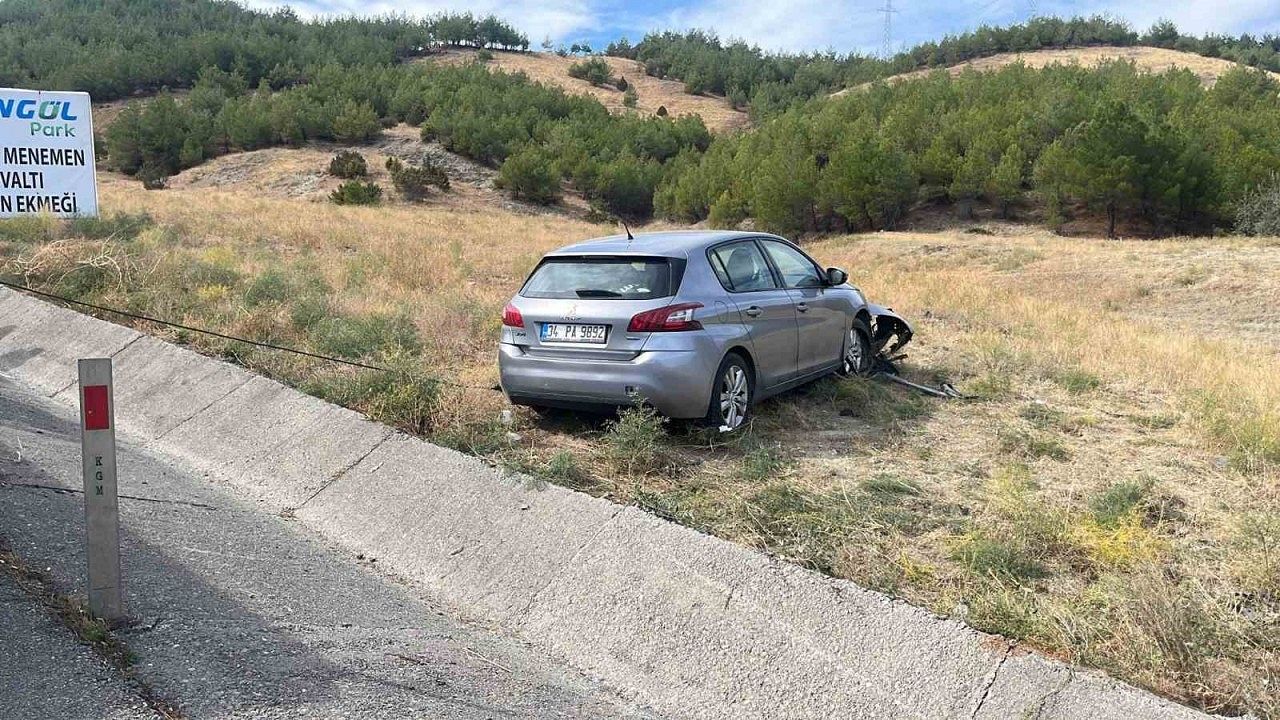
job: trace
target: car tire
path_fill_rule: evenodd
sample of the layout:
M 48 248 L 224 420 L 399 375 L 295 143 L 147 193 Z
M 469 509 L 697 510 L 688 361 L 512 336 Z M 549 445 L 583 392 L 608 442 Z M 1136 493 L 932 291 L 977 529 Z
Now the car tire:
M 704 421 L 709 427 L 726 428 L 730 431 L 735 431 L 743 427 L 749 421 L 755 394 L 755 380 L 749 364 L 739 353 L 731 352 L 724 357 L 714 376 L 708 408 Z
M 846 334 L 843 345 L 840 367 L 838 373 L 842 376 L 866 376 L 870 374 L 875 363 L 870 338 L 870 329 L 862 319 L 855 319 Z

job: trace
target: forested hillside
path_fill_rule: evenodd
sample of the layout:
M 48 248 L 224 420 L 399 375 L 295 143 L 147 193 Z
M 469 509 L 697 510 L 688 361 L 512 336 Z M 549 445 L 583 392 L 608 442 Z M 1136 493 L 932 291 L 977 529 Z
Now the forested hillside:
M 727 96 L 736 107 L 750 107 L 754 117 L 770 116 L 797 102 L 872 81 L 920 69 L 945 67 L 969 60 L 1009 52 L 1024 52 L 1050 48 L 1145 45 L 1194 53 L 1280 72 L 1280 37 L 1269 35 L 1257 38 L 1245 34 L 1237 38 L 1214 35 L 1196 37 L 1181 34 L 1171 22 L 1159 22 L 1144 34 L 1136 33 L 1125 23 L 1100 16 L 1087 18 L 1036 17 L 1025 23 L 1000 28 L 984 25 L 973 31 L 924 43 L 886 59 L 855 53 L 844 55 L 829 53 L 774 54 L 740 41 L 723 42 L 713 34 L 703 31 L 653 33 L 634 46 L 624 40 L 609 45 L 607 54 L 640 60 L 649 74 L 683 80 L 689 93 L 708 92 Z
M 219 154 L 317 140 L 357 143 L 373 138 L 385 124 L 406 123 L 421 127 L 424 140 L 438 140 L 448 149 L 500 169 L 500 181 L 516 195 L 541 202 L 554 202 L 564 179 L 607 210 L 637 219 L 651 215 L 653 190 L 664 174 L 664 163 L 682 151 L 697 154 L 706 149 L 712 138 L 696 115 L 677 118 L 611 114 L 595 99 L 566 95 L 562 90 L 532 83 L 523 76 L 489 71 L 478 65 L 432 67 L 400 65 L 349 67 L 334 64 L 312 68 L 308 82 L 274 92 L 265 81 L 253 90 L 241 74 L 207 67 L 182 102 L 166 94 L 147 103 L 132 103 L 106 131 L 107 165 L 151 183 Z
M 681 151 L 702 152 L 711 138 L 698 117 L 646 118 L 610 114 L 599 102 L 533 83 L 521 75 L 489 72 L 480 67 L 423 67 L 400 62 L 445 47 L 528 48 L 528 37 L 496 18 L 451 13 L 418 20 L 402 16 L 301 21 L 288 9 L 266 14 L 219 0 L 6 0 L 0 3 L 0 85 L 89 91 L 97 101 L 181 86 L 192 90 L 180 100 L 168 94 L 126 107 L 101 142 L 109 166 L 157 186 L 168 176 L 223 153 L 319 140 L 362 142 L 386 125 L 401 122 L 422 126 L 423 136 L 467 157 L 501 168 L 500 181 L 515 195 L 542 202 L 555 202 L 563 179 L 608 211 L 639 218 L 651 215 L 653 190 L 663 175 L 663 163 Z
M 527 49 L 528 38 L 496 17 L 476 18 L 468 14 L 437 16 L 420 20 L 397 15 L 372 18 L 341 18 L 319 22 L 302 22 L 287 8 L 270 14 L 248 11 L 236 3 L 199 0 L 6 0 L 0 3 L 0 86 L 89 91 L 98 101 L 127 96 L 135 92 L 191 85 L 206 67 L 235 72 L 252 87 L 265 78 L 275 89 L 306 80 L 313 66 L 335 63 L 343 65 L 386 65 L 424 52 L 436 44 Z
M 1112 233 L 1118 217 L 1139 219 L 1158 232 L 1204 229 L 1223 221 L 1241 195 L 1280 169 L 1280 84 L 1264 73 L 1241 68 L 1226 74 L 1209 90 L 1189 70 L 1145 75 L 1126 63 L 1111 63 L 1094 70 L 1061 65 L 1038 70 L 1015 65 L 996 72 L 930 76 L 828 100 L 817 100 L 787 112 L 752 133 L 719 140 L 704 157 L 685 156 L 657 194 L 659 212 L 688 222 L 710 217 L 712 225 L 731 226 L 750 216 L 762 227 L 787 232 L 891 228 L 915 202 L 934 200 L 955 202 L 963 215 L 980 198 L 996 204 L 1005 212 L 1017 212 L 1028 188 L 1044 206 L 1049 224 L 1058 225 L 1075 202 L 1107 218 Z

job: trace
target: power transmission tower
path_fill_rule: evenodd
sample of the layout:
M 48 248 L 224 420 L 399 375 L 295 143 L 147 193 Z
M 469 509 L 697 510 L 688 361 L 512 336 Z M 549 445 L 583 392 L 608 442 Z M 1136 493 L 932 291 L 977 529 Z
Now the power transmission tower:
M 1028 19 L 1033 19 L 1037 16 L 1038 12 L 1038 5 L 1037 0 L 1028 0 L 1027 4 L 1028 6 Z
M 893 54 L 892 23 L 892 16 L 899 11 L 893 7 L 893 0 L 885 0 L 885 5 L 877 11 L 884 14 L 883 41 L 883 55 L 885 59 L 891 58 Z

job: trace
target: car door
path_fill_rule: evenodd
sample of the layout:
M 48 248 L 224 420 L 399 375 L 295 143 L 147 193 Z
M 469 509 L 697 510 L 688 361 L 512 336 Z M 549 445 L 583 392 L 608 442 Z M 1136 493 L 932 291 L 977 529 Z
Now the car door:
M 737 309 L 749 332 L 755 361 L 758 386 L 764 390 L 786 382 L 797 376 L 798 330 L 794 300 L 788 291 L 781 287 L 761 249 L 754 240 L 746 239 L 715 246 L 708 251 L 708 259 L 717 277 Z
M 790 244 L 776 240 L 762 239 L 761 244 L 787 292 L 792 296 L 796 311 L 799 350 L 797 365 L 798 375 L 813 373 L 835 364 L 840 358 L 849 321 L 842 300 L 828 289 L 823 271 L 812 259 Z

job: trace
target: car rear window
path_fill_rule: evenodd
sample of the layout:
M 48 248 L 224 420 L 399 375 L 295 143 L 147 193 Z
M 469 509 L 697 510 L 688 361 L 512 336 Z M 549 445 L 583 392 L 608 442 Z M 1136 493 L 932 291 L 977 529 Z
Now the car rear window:
M 533 298 L 610 299 L 641 300 L 672 296 L 678 284 L 677 275 L 682 268 L 670 258 L 649 257 L 564 256 L 545 258 L 530 276 L 521 292 L 522 296 Z

